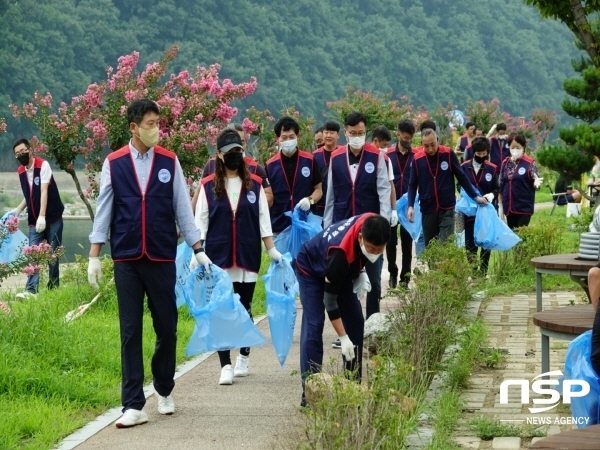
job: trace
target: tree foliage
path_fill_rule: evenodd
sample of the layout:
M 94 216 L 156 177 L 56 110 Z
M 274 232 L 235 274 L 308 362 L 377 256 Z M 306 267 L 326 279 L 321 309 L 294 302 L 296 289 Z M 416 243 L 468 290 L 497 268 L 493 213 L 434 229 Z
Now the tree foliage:
M 55 102 L 66 101 L 83 92 L 92 81 L 104 79 L 106 67 L 114 64 L 119 56 L 139 51 L 142 65 L 160 60 L 164 51 L 177 42 L 180 49 L 179 57 L 170 65 L 174 73 L 199 65 L 206 67 L 219 62 L 223 79 L 245 80 L 255 75 L 260 85 L 253 96 L 235 104 L 242 112 L 254 105 L 258 110 L 280 111 L 292 104 L 306 116 L 325 120 L 326 102 L 342 98 L 348 86 L 378 95 L 392 93 L 397 100 L 406 94 L 412 103 L 432 110 L 438 105 L 451 103 L 455 108 L 464 109 L 467 99 L 501 99 L 503 108 L 515 116 L 523 116 L 536 107 L 556 109 L 562 99 L 562 80 L 574 73 L 567 62 L 578 53 L 572 45 L 572 35 L 557 22 L 541 21 L 538 11 L 518 1 L 492 0 L 414 0 L 324 1 L 300 0 L 283 4 L 266 0 L 238 0 L 231 2 L 212 0 L 165 0 L 144 3 L 132 0 L 0 0 L 0 99 L 0 117 L 7 117 L 8 129 L 0 141 L 7 148 L 13 139 L 38 133 L 29 123 L 11 118 L 6 105 L 27 102 L 33 92 L 52 92 Z M 14 158 L 6 151 L 3 162 L 6 168 L 15 168 Z

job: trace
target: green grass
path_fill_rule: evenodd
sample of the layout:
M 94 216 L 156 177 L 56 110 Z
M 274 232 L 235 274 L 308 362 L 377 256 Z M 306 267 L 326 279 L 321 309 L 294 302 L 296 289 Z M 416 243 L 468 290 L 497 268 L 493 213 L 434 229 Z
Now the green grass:
M 524 426 L 508 423 L 501 423 L 499 419 L 480 416 L 469 421 L 468 426 L 475 434 L 483 440 L 491 440 L 495 437 L 519 437 L 526 439 L 537 437 L 543 437 L 547 435 L 547 426 L 522 425 Z
M 96 293 L 88 284 L 85 265 L 75 265 L 64 273 L 60 288 L 52 291 L 41 291 L 38 297 L 24 302 L 12 302 L 13 315 L 0 314 L 0 408 L 7 413 L 0 423 L 0 449 L 31 449 L 50 448 L 62 438 L 109 408 L 120 405 L 120 344 L 117 302 L 114 286 L 105 282 L 102 296 L 82 317 L 68 324 L 64 320 L 65 314 L 93 298 Z M 194 321 L 185 306 L 179 309 L 177 364 L 185 360 L 185 349 L 194 328 Z M 145 366 L 146 384 L 151 381 L 150 361 L 154 350 L 155 336 L 149 311 L 146 306 L 144 321 L 143 351 Z M 253 301 L 253 312 L 256 317 L 265 313 L 264 286 L 260 278 Z M 104 281 L 111 278 L 110 261 L 105 261 Z M 14 299 L 12 294 L 4 294 L 3 301 Z M 263 267 L 268 266 L 268 258 L 263 258 Z

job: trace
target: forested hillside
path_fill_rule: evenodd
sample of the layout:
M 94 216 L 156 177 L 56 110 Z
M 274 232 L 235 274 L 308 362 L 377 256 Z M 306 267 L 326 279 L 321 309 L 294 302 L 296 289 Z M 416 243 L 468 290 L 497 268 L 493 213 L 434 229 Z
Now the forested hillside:
M 6 105 L 26 101 L 34 91 L 51 92 L 55 99 L 67 99 L 82 92 L 90 82 L 104 79 L 106 65 L 116 66 L 117 56 L 139 50 L 143 64 L 160 59 L 163 51 L 177 42 L 181 52 L 172 69 L 177 70 L 219 62 L 222 66 L 222 76 L 237 82 L 256 75 L 259 85 L 257 91 L 240 106 L 276 110 L 290 105 L 320 118 L 325 110 L 325 102 L 339 98 L 348 85 L 381 93 L 393 92 L 396 98 L 407 94 L 411 103 L 430 107 L 451 102 L 461 109 L 467 99 L 500 99 L 502 107 L 514 115 L 524 115 L 537 107 L 559 109 L 564 95 L 562 80 L 574 74 L 569 61 L 578 55 L 571 32 L 559 23 L 541 19 L 537 11 L 517 0 L 300 0 L 285 2 L 269 0 L 0 0 L 0 117 L 7 117 L 8 133 L 0 136 L 2 148 L 10 151 L 9 144 L 15 136 L 33 132 L 26 123 L 13 121 Z

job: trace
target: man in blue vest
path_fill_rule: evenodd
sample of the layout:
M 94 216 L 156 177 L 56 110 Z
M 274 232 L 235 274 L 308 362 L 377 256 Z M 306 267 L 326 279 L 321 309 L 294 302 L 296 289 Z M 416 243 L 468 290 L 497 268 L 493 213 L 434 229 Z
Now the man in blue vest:
M 291 117 L 285 115 L 275 124 L 274 129 L 280 152 L 267 161 L 265 169 L 273 192 L 273 203 L 270 210 L 272 229 L 274 237 L 281 232 L 291 224 L 291 218 L 283 213 L 292 212 L 295 206 L 299 206 L 302 210 L 307 211 L 322 198 L 322 179 L 312 154 L 298 149 L 299 123 Z
M 458 140 L 455 148 L 455 152 L 459 158 L 463 158 L 465 152 L 468 146 L 470 146 L 472 141 L 475 136 L 476 132 L 476 125 L 472 122 L 467 122 L 465 125 L 465 132 Z
M 176 274 L 175 263 L 178 228 L 188 245 L 192 247 L 198 263 L 207 267 L 209 262 L 200 243 L 200 233 L 195 224 L 188 190 L 180 164 L 175 154 L 157 145 L 159 129 L 159 110 L 157 104 L 147 98 L 131 102 L 127 110 L 127 117 L 132 137 L 128 145 L 110 154 L 103 163 L 96 215 L 90 236 L 91 248 L 89 253 L 88 280 L 96 289 L 102 275 L 99 253 L 110 232 L 111 255 L 114 262 L 114 279 L 116 287 L 119 313 L 121 342 L 123 416 L 115 422 L 116 427 L 125 428 L 148 422 L 148 417 L 142 409 L 145 404 L 144 385 L 144 365 L 142 351 L 142 335 L 144 296 L 147 296 L 156 337 L 156 343 L 151 367 L 159 414 L 173 414 L 175 408 L 171 393 L 173 389 L 176 358 L 176 332 L 178 316 L 175 295 Z
M 62 217 L 64 209 L 49 163 L 40 157 L 33 157 L 31 146 L 27 139 L 22 138 L 13 143 L 13 151 L 20 164 L 18 171 L 19 178 L 24 198 L 17 208 L 10 212 L 18 216 L 27 205 L 29 232 L 29 245 L 37 245 L 45 241 L 55 249 L 62 243 L 63 221 Z M 15 296 L 21 300 L 37 294 L 39 282 L 39 272 L 28 276 L 25 291 Z M 59 286 L 59 261 L 57 260 L 53 263 L 49 263 L 49 273 L 48 290 Z
M 325 208 L 327 178 L 331 156 L 333 152 L 338 146 L 338 141 L 340 133 L 340 125 L 334 121 L 327 121 L 323 126 L 323 145 L 313 152 L 313 157 L 316 163 L 322 178 L 322 198 L 313 206 L 312 211 L 315 214 L 323 217 Z
M 367 120 L 363 114 L 358 112 L 352 112 L 345 117 L 345 134 L 348 144 L 334 151 L 331 157 L 328 178 L 327 194 L 324 221 L 324 227 L 360 214 L 369 213 L 380 214 L 389 221 L 391 217 L 390 199 L 391 195 L 387 158 L 379 149 L 369 144 L 365 144 Z M 383 256 L 367 265 L 366 272 L 371 284 L 371 290 L 367 293 L 366 318 L 379 311 L 379 302 L 381 295 L 381 274 L 383 263 Z M 337 341 L 333 345 L 337 348 Z
M 387 154 L 389 160 L 393 168 L 396 198 L 400 198 L 407 192 L 410 179 L 410 169 L 414 156 L 412 145 L 412 140 L 415 133 L 415 128 L 414 123 L 410 120 L 403 120 L 398 125 L 396 136 L 398 141 L 395 146 L 388 149 Z M 407 287 L 408 285 L 412 262 L 412 251 L 413 241 L 411 235 L 402 227 L 400 227 L 400 236 L 402 256 L 402 260 L 400 272 L 400 283 Z M 398 235 L 398 223 L 391 227 L 390 239 L 386 247 L 386 253 L 388 264 L 388 271 L 390 275 L 389 286 L 396 289 L 398 278 L 398 267 L 396 263 Z
M 455 153 L 449 148 L 438 144 L 437 135 L 432 129 L 424 129 L 421 134 L 423 151 L 415 155 L 411 169 L 411 176 L 408 189 L 408 219 L 412 222 L 414 218 L 414 205 L 417 189 L 419 193 L 419 203 L 422 214 L 423 233 L 426 246 L 434 238 L 444 241 L 454 233 L 454 209 L 456 201 L 454 182 L 455 178 L 469 196 L 481 204 L 488 203 L 485 198 L 478 196 L 462 169 Z
M 346 370 L 355 371 L 356 378 L 360 381 L 361 375 L 362 351 L 364 328 L 364 318 L 361 305 L 357 297 L 363 291 L 368 289 L 368 278 L 364 271 L 365 265 L 381 258 L 389 237 L 389 223 L 387 219 L 379 215 L 367 213 L 333 224 L 304 244 L 298 254 L 295 269 L 299 285 L 300 297 L 303 306 L 300 342 L 300 365 L 303 384 L 308 374 L 319 372 L 323 358 L 323 331 L 325 319 L 325 311 L 338 336 Z M 301 407 L 306 405 L 303 391 Z
M 508 142 L 507 127 L 505 123 L 499 123 L 493 125 L 487 135 L 490 140 L 490 162 L 496 165 L 499 172 L 502 163 L 505 159 L 511 156 L 510 151 L 510 143 Z

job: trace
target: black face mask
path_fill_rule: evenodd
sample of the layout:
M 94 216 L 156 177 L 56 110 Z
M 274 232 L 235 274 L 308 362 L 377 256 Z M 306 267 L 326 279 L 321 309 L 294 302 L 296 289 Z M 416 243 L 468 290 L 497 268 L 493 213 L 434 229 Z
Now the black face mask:
M 26 166 L 28 165 L 30 161 L 30 157 L 29 153 L 25 153 L 23 154 L 19 154 L 21 155 L 17 156 L 17 159 L 21 165 Z
M 411 148 L 411 142 L 404 140 L 400 140 L 399 142 L 402 147 L 407 150 L 410 150 Z
M 474 155 L 474 160 L 479 164 L 484 164 L 484 163 L 488 158 L 488 156 L 481 157 L 476 155 Z
M 239 152 L 230 152 L 224 155 L 224 163 L 228 170 L 237 170 L 242 163 L 243 161 L 243 154 Z

